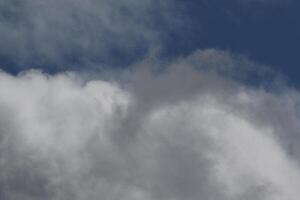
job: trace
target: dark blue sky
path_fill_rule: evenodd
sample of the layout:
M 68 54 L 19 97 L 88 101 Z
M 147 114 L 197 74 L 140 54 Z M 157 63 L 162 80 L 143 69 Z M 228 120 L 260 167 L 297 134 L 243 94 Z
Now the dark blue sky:
M 241 1 L 229 0 L 174 0 L 171 17 L 177 19 L 171 22 L 163 17 L 167 11 L 163 9 L 163 2 L 153 1 L 155 5 L 147 11 L 147 17 L 141 17 L 145 11 L 133 12 L 125 6 L 121 7 L 122 16 L 119 20 L 121 25 L 123 18 L 128 24 L 143 23 L 143 28 L 158 34 L 161 50 L 161 59 L 167 59 L 189 54 L 197 49 L 214 48 L 229 51 L 246 56 L 258 63 L 268 65 L 281 72 L 288 77 L 293 85 L 300 85 L 300 62 L 299 57 L 300 35 L 300 3 L 296 1 L 288 1 L 248 0 Z M 92 28 L 96 23 L 85 27 L 92 19 L 79 18 L 84 15 L 79 12 L 78 23 L 78 30 L 88 29 L 90 33 L 82 33 L 83 36 L 94 37 L 95 42 L 84 48 L 71 40 L 60 46 L 60 40 L 52 42 L 53 38 L 60 36 L 60 32 L 55 32 L 57 28 L 49 28 L 48 33 L 54 31 L 54 35 L 43 35 L 37 41 L 34 37 L 40 36 L 35 29 L 29 29 L 25 31 L 19 28 L 32 20 L 24 10 L 25 6 L 20 1 L 16 0 L 10 5 L 0 4 L 0 20 L 11 23 L 24 33 L 30 32 L 24 39 L 19 41 L 14 39 L 10 43 L 15 43 L 12 47 L 6 44 L 10 49 L 0 51 L 1 67 L 8 72 L 15 73 L 30 67 L 39 68 L 51 72 L 77 68 L 87 63 L 100 66 L 125 67 L 142 58 L 151 49 L 150 40 L 138 35 L 139 27 L 134 31 L 126 30 L 128 37 L 121 35 L 122 30 L 113 34 L 104 28 L 98 29 Z M 63 31 L 70 32 L 66 40 L 72 37 L 81 37 L 81 32 L 74 36 L 70 34 L 77 30 L 70 30 L 63 24 Z M 46 48 L 60 55 L 59 59 L 55 56 L 43 53 Z M 95 36 L 98 30 L 105 36 L 100 39 Z M 96 47 L 103 42 L 108 43 L 103 47 Z M 23 56 L 24 52 L 30 52 L 32 48 L 33 53 Z M 46 21 L 46 27 L 51 26 L 50 22 Z M 72 18 L 78 12 L 71 12 Z M 38 9 L 31 12 L 38 13 Z M 19 48 L 26 49 L 20 52 Z M 106 48 L 105 52 L 99 49 Z M 112 35 L 109 39 L 106 35 Z M 4 36 L 2 40 L 8 40 Z M 51 42 L 45 43 L 47 39 Z
M 295 84 L 299 85 L 300 81 L 300 61 L 299 57 L 300 39 L 300 6 L 299 2 L 282 3 L 271 3 L 251 2 L 245 5 L 236 2 L 212 0 L 210 1 L 194 1 L 190 0 L 183 3 L 186 9 L 185 15 L 189 22 L 179 34 L 175 34 L 167 39 L 166 52 L 175 55 L 184 53 L 188 53 L 198 48 L 215 48 L 232 51 L 232 52 L 242 54 L 259 63 L 268 65 L 280 71 L 290 78 Z

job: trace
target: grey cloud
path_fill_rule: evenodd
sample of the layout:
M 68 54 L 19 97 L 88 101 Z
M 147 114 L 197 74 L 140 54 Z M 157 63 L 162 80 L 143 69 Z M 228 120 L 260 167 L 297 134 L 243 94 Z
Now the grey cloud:
M 297 153 L 291 151 L 298 143 L 298 115 L 295 109 L 299 103 L 298 92 L 288 87 L 282 92 L 266 90 L 262 87 L 253 87 L 247 86 L 231 75 L 237 68 L 256 65 L 247 59 L 224 52 L 213 50 L 203 50 L 169 63 L 163 71 L 156 71 L 155 65 L 161 65 L 154 60 L 141 62 L 127 72 L 123 78 L 104 81 L 100 79 L 82 80 L 78 73 L 65 73 L 52 76 L 33 71 L 26 72 L 16 77 L 0 72 L 0 129 L 1 133 L 0 180 L 0 194 L 2 199 L 65 199 L 150 200 L 200 200 L 233 200 L 248 199 L 267 200 L 282 199 L 295 200 L 299 198 L 300 175 L 299 160 Z

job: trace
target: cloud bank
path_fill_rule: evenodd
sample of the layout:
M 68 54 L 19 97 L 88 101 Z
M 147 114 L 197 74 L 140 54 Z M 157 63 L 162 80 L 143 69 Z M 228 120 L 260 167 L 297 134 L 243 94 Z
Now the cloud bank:
M 0 72 L 0 199 L 41 199 L 64 200 L 71 199 L 142 200 L 227 200 L 274 200 L 278 199 L 295 200 L 300 199 L 299 134 L 299 92 L 287 87 L 284 91 L 267 90 L 261 86 L 250 87 L 246 85 L 233 74 L 238 67 L 255 65 L 248 60 L 225 52 L 213 50 L 203 50 L 168 64 L 164 70 L 156 70 L 154 60 L 145 60 L 116 78 L 107 80 L 97 79 L 86 80 L 76 73 L 63 73 L 51 76 L 37 71 L 30 71 L 14 76 Z

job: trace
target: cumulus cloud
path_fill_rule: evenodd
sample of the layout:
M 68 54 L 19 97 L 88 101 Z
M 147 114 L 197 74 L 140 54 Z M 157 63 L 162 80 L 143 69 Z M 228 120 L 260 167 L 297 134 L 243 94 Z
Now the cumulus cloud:
M 0 199 L 51 199 L 55 200 L 68 199 L 99 199 L 116 200 L 120 199 L 171 200 L 197 200 L 202 199 L 227 200 L 268 200 L 281 199 L 294 200 L 299 199 L 300 176 L 299 159 L 299 116 L 298 112 L 299 93 L 291 88 L 280 91 L 268 90 L 260 86 L 249 87 L 231 73 L 240 66 L 255 65 L 246 59 L 225 52 L 213 50 L 203 50 L 168 64 L 164 70 L 156 70 L 154 60 L 147 60 L 138 64 L 120 77 L 108 80 L 94 79 L 87 80 L 75 73 L 64 73 L 51 76 L 37 71 L 28 71 L 16 76 L 0 72 Z

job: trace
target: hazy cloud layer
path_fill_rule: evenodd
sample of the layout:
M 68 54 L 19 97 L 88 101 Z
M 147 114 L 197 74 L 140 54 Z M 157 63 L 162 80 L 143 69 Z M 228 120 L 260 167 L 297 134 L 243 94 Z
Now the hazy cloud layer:
M 140 200 L 200 200 L 274 200 L 278 199 L 295 200 L 300 199 L 299 134 L 299 92 L 288 88 L 282 92 L 269 92 L 262 87 L 250 87 L 243 84 L 233 76 L 229 76 L 237 66 L 255 65 L 249 61 L 220 51 L 208 50 L 195 52 L 192 56 L 172 62 L 162 71 L 155 70 L 155 61 L 147 60 L 138 64 L 138 68 L 134 68 L 126 73 L 122 78 L 107 81 L 99 80 L 83 80 L 78 74 L 68 73 L 51 76 L 31 70 L 16 77 L 0 72 L 0 199 L 42 199 L 65 200 L 69 199 Z M 212 66 L 207 70 L 204 66 Z
M 268 57 L 262 50 L 254 54 L 251 49 L 261 49 L 258 41 L 254 40 L 255 48 L 245 42 L 241 44 L 245 50 L 236 47 L 234 35 L 243 35 L 253 29 L 260 30 L 259 26 L 249 29 L 248 20 L 242 16 L 247 16 L 252 19 L 255 13 L 264 13 L 254 20 L 260 20 L 269 6 L 261 6 L 265 3 L 268 5 L 288 2 L 280 0 L 212 0 L 190 1 L 168 0 L 161 1 L 157 0 L 122 0 L 116 1 L 98 0 L 0 0 L 0 67 L 9 72 L 16 73 L 25 69 L 34 68 L 57 72 L 67 69 L 80 70 L 90 70 L 117 67 L 126 67 L 130 64 L 140 60 L 146 55 L 161 52 L 161 56 L 165 59 L 193 51 L 197 48 L 216 47 L 241 51 L 260 57 Z M 225 29 L 224 35 L 217 34 Z M 243 37 L 242 37 L 238 40 L 249 41 Z M 268 33 L 264 28 L 261 33 Z M 245 23 L 245 27 L 237 24 Z M 248 5 L 254 2 L 253 7 Z M 265 16 L 270 16 L 269 11 Z M 250 38 L 255 37 L 254 33 Z
M 149 53 L 164 49 L 166 53 L 171 52 L 166 43 L 172 43 L 171 48 L 177 48 L 175 44 L 187 40 L 197 28 L 206 23 L 201 16 L 194 22 L 189 14 L 190 10 L 188 3 L 175 0 L 121 0 L 112 2 L 108 0 L 54 0 L 50 1 L 44 0 L 0 0 L 0 67 L 8 68 L 14 68 L 18 71 L 30 67 L 46 69 L 44 70 L 79 68 L 91 68 L 97 64 L 96 68 L 102 68 L 107 65 L 124 65 L 140 59 Z M 252 2 L 275 3 L 275 0 L 233 0 L 243 5 L 247 5 Z M 207 5 L 206 0 L 198 5 Z M 198 10 L 206 15 L 205 10 Z M 234 1 L 229 0 L 228 5 Z M 218 6 L 218 0 L 214 3 Z M 225 4 L 223 0 L 219 2 Z M 192 45 L 188 44 L 184 48 Z M 284 2 L 280 0 L 276 2 Z
M 23 67 L 30 65 L 33 67 L 53 67 L 53 66 L 68 67 L 63 64 L 94 63 L 111 64 L 118 59 L 125 60 L 134 57 L 142 56 L 150 50 L 159 47 L 160 37 L 160 32 L 172 24 L 178 25 L 178 18 L 172 14 L 176 6 L 171 1 L 167 0 L 162 2 L 155 0 L 122 0 L 113 2 L 106 0 L 56 0 L 52 1 L 42 0 L 12 0 L 10 1 L 0 0 L 0 58 L 8 60 L 18 66 Z

